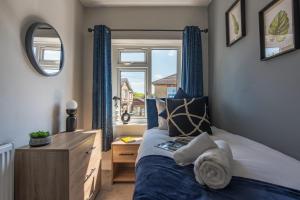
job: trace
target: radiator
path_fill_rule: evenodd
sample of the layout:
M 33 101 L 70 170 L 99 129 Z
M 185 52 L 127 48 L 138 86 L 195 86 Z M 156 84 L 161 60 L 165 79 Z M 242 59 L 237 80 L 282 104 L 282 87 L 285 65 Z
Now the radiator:
M 13 164 L 14 158 L 14 149 L 13 144 L 6 144 L 0 146 L 0 200 L 13 200 L 14 188 L 14 182 L 13 184 L 14 178 L 14 168 Z

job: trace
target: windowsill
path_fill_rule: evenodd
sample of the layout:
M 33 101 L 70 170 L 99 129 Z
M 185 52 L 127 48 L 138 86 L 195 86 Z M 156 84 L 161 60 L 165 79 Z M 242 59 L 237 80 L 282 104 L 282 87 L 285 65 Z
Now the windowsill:
M 116 121 L 114 118 L 113 122 L 113 125 L 119 126 L 122 125 L 140 125 L 147 126 L 147 118 L 143 117 L 137 118 L 139 117 L 135 117 L 131 118 L 131 119 L 128 124 L 123 124 L 123 123 L 120 119 L 119 117 Z
M 130 122 L 127 124 L 123 124 L 123 122 L 121 121 L 116 121 L 118 122 L 113 122 L 113 126 L 134 126 L 132 125 L 137 126 L 147 126 L 147 122 Z
M 123 136 L 133 136 L 142 137 L 144 133 L 147 128 L 147 124 L 145 123 L 134 123 L 124 124 L 121 122 L 116 122 L 113 124 L 114 134 L 114 138 L 120 137 Z

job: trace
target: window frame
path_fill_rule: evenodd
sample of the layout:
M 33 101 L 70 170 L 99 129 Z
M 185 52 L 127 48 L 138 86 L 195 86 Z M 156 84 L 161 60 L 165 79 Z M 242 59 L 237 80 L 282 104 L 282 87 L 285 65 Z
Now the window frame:
M 132 117 L 131 123 L 146 124 L 147 122 L 147 111 L 146 98 L 153 98 L 152 93 L 152 76 L 152 50 L 177 50 L 177 88 L 181 87 L 181 73 L 182 47 L 182 40 L 143 40 L 143 42 L 136 40 L 120 40 L 116 39 L 112 41 L 112 52 L 113 82 L 113 93 L 120 97 L 121 93 L 121 86 L 120 88 L 121 80 L 121 72 L 123 71 L 127 72 L 128 71 L 145 71 L 146 80 L 145 81 L 145 118 L 136 118 Z M 140 63 L 120 63 L 120 56 L 122 51 L 128 51 L 139 52 L 143 51 L 146 52 L 146 62 Z M 118 124 L 119 120 L 113 122 Z M 116 117 L 113 118 L 116 119 Z

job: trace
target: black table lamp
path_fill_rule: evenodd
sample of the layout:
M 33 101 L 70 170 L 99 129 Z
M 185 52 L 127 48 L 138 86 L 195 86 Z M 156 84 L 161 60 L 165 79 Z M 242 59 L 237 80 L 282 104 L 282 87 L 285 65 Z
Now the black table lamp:
M 75 100 L 70 100 L 72 101 L 68 101 L 66 105 L 66 111 L 69 116 L 67 117 L 66 122 L 66 132 L 72 132 L 76 130 L 77 126 L 77 118 L 76 116 L 78 104 L 77 103 Z

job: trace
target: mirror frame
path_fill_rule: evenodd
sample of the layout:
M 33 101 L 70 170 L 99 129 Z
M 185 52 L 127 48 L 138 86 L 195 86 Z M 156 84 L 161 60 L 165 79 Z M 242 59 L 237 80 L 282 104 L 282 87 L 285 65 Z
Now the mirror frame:
M 48 23 L 37 22 L 32 24 L 31 24 L 26 33 L 25 40 L 25 46 L 27 55 L 31 63 L 35 69 L 37 71 L 41 74 L 45 76 L 50 77 L 58 75 L 63 69 L 64 65 L 64 46 L 61 38 L 56 29 Z M 53 74 L 46 73 L 44 70 L 42 70 L 37 62 L 34 54 L 32 49 L 33 45 L 33 36 L 34 32 L 39 25 L 47 26 L 51 27 L 56 33 L 58 36 L 60 40 L 61 44 L 61 52 L 62 50 L 61 56 L 61 60 L 58 72 Z

